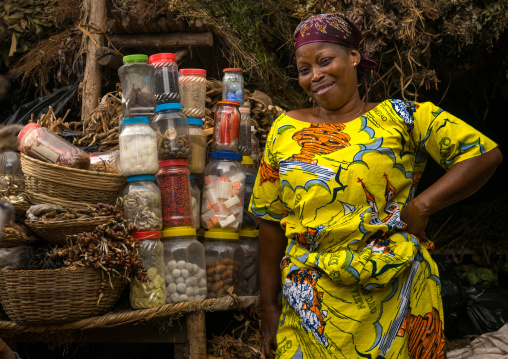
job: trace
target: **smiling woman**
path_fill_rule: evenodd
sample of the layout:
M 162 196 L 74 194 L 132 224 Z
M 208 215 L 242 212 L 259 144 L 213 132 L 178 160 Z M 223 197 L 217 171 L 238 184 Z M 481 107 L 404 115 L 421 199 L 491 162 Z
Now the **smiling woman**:
M 430 254 L 433 244 L 426 239 L 425 230 L 429 215 L 472 194 L 488 180 L 502 160 L 502 155 L 494 142 L 456 117 L 431 103 L 417 103 L 398 100 L 385 100 L 380 103 L 363 102 L 358 91 L 358 72 L 365 68 L 375 68 L 375 63 L 363 57 L 358 49 L 362 36 L 357 27 L 341 14 L 322 14 L 302 22 L 295 31 L 295 46 L 300 85 L 317 104 L 314 108 L 293 111 L 279 117 L 272 125 L 251 200 L 250 210 L 261 218 L 258 246 L 260 280 L 262 317 L 261 334 L 263 356 L 273 358 L 272 345 L 276 347 L 276 358 L 445 358 L 443 316 L 438 269 Z M 429 156 L 449 172 L 415 198 L 415 192 Z M 282 310 L 276 303 L 282 280 Z

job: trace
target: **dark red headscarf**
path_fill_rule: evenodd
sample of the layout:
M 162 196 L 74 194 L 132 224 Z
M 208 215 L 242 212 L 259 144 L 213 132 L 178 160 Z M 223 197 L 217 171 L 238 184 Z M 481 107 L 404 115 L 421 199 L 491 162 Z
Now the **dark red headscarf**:
M 360 43 L 363 37 L 357 26 L 344 16 L 336 13 L 315 15 L 300 23 L 297 27 L 294 34 L 295 50 L 303 45 L 314 42 L 328 42 L 340 44 L 351 48 L 358 49 Z M 374 69 L 378 66 L 376 62 L 367 58 L 362 55 L 359 66 L 363 68 Z

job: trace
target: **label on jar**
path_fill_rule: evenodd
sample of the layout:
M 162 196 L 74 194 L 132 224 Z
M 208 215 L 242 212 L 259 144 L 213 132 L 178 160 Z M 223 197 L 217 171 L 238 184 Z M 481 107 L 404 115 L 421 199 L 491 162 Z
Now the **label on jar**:
M 37 141 L 34 141 L 31 151 L 32 154 L 35 153 L 39 159 L 52 163 L 56 163 L 61 155 L 49 147 Z

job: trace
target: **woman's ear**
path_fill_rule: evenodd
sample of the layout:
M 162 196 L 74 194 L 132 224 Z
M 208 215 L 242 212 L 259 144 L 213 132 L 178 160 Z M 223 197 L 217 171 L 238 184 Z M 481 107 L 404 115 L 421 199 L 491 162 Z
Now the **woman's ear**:
M 352 63 L 354 67 L 358 66 L 361 60 L 361 55 L 358 50 L 354 49 L 351 49 L 350 54 L 350 58 L 351 56 Z

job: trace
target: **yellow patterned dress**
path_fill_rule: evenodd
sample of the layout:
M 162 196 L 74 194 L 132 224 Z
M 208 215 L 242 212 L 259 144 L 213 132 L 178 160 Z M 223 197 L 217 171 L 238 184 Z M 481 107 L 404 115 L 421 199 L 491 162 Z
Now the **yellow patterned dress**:
M 344 124 L 311 124 L 283 115 L 276 119 L 268 136 L 263 160 L 257 178 L 249 210 L 263 219 L 279 221 L 288 239 L 286 254 L 281 263 L 282 275 L 283 310 L 277 334 L 277 358 L 445 358 L 445 346 L 443 330 L 443 315 L 438 270 L 428 251 L 430 244 L 420 244 L 417 237 L 404 231 L 405 225 L 400 219 L 400 212 L 413 196 L 429 155 L 447 170 L 460 161 L 483 154 L 496 147 L 495 143 L 459 119 L 430 103 L 418 103 L 387 99 L 362 116 Z

